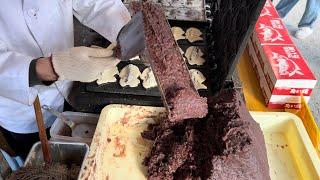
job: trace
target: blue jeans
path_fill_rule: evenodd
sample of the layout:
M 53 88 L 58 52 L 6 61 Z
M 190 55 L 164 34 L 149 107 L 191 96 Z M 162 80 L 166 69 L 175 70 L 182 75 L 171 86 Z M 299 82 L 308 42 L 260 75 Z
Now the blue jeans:
M 306 8 L 302 17 L 298 25 L 298 27 L 312 27 L 317 18 L 319 9 L 320 0 L 307 0 L 307 3 Z M 281 18 L 285 17 L 288 13 L 296 4 L 299 0 L 282 0 L 277 4 L 276 8 Z

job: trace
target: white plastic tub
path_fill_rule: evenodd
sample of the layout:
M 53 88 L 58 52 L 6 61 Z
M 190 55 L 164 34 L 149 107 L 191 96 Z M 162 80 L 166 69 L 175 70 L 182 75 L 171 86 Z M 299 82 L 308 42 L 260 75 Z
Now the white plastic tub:
M 88 138 L 72 137 L 72 133 L 71 129 L 60 119 L 58 117 L 51 127 L 50 130 L 51 141 L 75 142 L 81 142 L 85 143 L 89 145 L 91 144 L 92 138 Z M 64 117 L 72 121 L 76 124 L 88 124 L 92 126 L 96 127 L 97 123 L 98 123 L 99 115 L 87 113 L 73 112 L 69 112 L 67 111 L 62 113 Z M 95 129 L 96 128 L 92 129 L 95 130 Z M 94 134 L 94 132 L 91 133 Z

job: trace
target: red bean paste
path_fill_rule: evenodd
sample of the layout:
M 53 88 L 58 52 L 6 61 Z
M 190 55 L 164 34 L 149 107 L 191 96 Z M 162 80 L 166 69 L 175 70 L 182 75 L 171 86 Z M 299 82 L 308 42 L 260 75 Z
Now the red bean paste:
M 265 144 L 262 132 L 259 126 L 253 119 L 247 110 L 237 91 L 233 89 L 221 91 L 218 97 L 209 99 L 209 113 L 206 118 L 198 119 L 189 119 L 178 122 L 172 122 L 168 120 L 163 120 L 157 125 L 150 125 L 147 131 L 142 133 L 142 137 L 154 141 L 150 156 L 145 159 L 145 165 L 148 166 L 148 179 L 207 179 L 228 180 L 232 179 L 243 180 L 253 179 L 258 180 L 269 180 L 269 170 L 266 151 Z
M 147 52 L 149 53 L 151 67 L 159 85 L 162 90 L 163 96 L 167 103 L 169 108 L 168 111 L 168 117 L 170 121 L 177 121 L 192 118 L 200 118 L 205 117 L 208 111 L 207 103 L 207 99 L 203 97 L 200 97 L 193 84 L 187 67 L 181 54 L 180 53 L 179 48 L 175 41 L 165 15 L 161 7 L 152 3 L 146 2 L 141 4 L 135 3 L 132 4 L 133 9 L 136 13 L 139 9 L 143 12 L 144 19 L 145 39 Z

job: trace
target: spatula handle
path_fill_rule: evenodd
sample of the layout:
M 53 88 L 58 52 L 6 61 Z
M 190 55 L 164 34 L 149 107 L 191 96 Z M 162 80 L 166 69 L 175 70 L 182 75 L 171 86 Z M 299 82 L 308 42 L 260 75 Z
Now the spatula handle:
M 34 107 L 36 119 L 37 124 L 39 132 L 39 136 L 41 143 L 43 154 L 44 159 L 46 164 L 50 164 L 52 161 L 51 155 L 50 153 L 48 141 L 46 133 L 45 128 L 43 117 L 41 109 L 40 100 L 39 102 L 39 97 L 37 96 L 34 102 Z

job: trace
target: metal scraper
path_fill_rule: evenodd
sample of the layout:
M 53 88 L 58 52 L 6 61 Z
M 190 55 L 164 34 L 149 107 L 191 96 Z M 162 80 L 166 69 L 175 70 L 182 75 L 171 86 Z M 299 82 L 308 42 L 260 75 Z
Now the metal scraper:
M 120 46 L 121 54 L 121 59 L 124 60 L 128 60 L 133 57 L 143 52 L 145 48 L 145 39 L 144 32 L 143 17 L 142 12 L 137 12 L 137 13 L 133 15 L 131 19 L 126 26 L 123 27 L 120 32 L 118 36 L 118 42 Z

